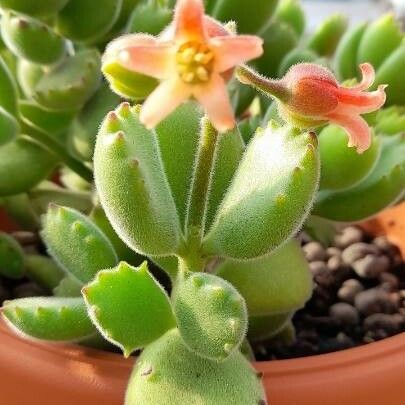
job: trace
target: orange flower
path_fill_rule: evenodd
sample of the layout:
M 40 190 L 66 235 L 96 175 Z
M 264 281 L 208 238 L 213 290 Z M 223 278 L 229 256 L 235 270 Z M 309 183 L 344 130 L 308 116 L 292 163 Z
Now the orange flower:
M 205 109 L 207 115 L 218 131 L 224 132 L 235 127 L 235 121 L 226 86 L 226 82 L 230 79 L 230 73 L 235 66 L 262 55 L 262 40 L 256 36 L 233 35 L 222 27 L 219 23 L 204 14 L 203 0 L 177 0 L 173 23 L 157 37 L 141 34 L 127 35 L 116 40 L 108 47 L 104 59 L 105 63 L 115 59 L 127 69 L 159 79 L 160 84 L 145 101 L 142 107 L 140 118 L 146 127 L 153 128 L 180 104 L 193 96 Z
M 375 111 L 382 107 L 386 100 L 385 85 L 381 85 L 375 92 L 365 92 L 373 83 L 375 75 L 372 65 L 366 63 L 359 65 L 363 76 L 360 84 L 350 87 L 346 87 L 339 85 L 332 73 L 327 69 L 316 64 L 302 63 L 292 67 L 281 80 L 269 80 L 246 68 L 239 68 L 238 77 L 243 83 L 250 84 L 271 95 L 278 99 L 280 115 L 288 122 L 299 128 L 309 128 L 323 125 L 328 122 L 341 126 L 347 133 L 349 137 L 348 147 L 357 147 L 358 153 L 362 153 L 370 147 L 371 141 L 371 131 L 367 123 L 360 115 Z

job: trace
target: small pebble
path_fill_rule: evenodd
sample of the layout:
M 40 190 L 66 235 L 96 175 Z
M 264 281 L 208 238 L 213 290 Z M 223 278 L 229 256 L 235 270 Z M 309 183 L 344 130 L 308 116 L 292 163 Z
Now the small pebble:
M 394 303 L 391 301 L 390 296 L 386 291 L 376 288 L 363 291 L 357 294 L 355 298 L 355 306 L 360 313 L 366 316 L 371 315 L 377 313 L 393 313 L 397 309 Z
M 329 259 L 330 258 L 336 256 L 340 257 L 342 253 L 341 249 L 334 247 L 329 247 L 326 249 L 326 253 Z
M 350 303 L 354 303 L 355 297 L 356 297 L 358 293 L 362 292 L 364 289 L 363 285 L 356 279 L 349 279 L 345 281 L 344 281 L 337 294 L 339 299 L 346 302 Z
M 361 242 L 357 243 L 354 243 L 343 250 L 342 255 L 343 260 L 346 265 L 351 265 L 360 259 L 370 254 L 378 255 L 380 253 L 378 248 L 373 245 Z
M 386 256 L 377 256 L 373 254 L 367 254 L 367 255 L 353 262 L 352 266 L 354 270 L 360 277 L 365 278 L 374 278 L 378 277 L 381 273 L 385 272 L 389 269 L 390 265 L 390 259 Z
M 323 273 L 328 271 L 328 268 L 325 262 L 321 261 L 314 261 L 309 263 L 309 267 L 311 272 L 314 277 L 319 275 Z
M 380 274 L 379 279 L 381 283 L 381 288 L 385 289 L 387 291 L 393 291 L 398 289 L 399 287 L 399 281 L 398 277 L 391 273 L 387 272 L 382 272 L 384 273 Z
M 327 264 L 328 269 L 332 271 L 336 271 L 340 269 L 344 264 L 342 259 L 341 256 L 333 256 L 329 258 Z
M 316 261 L 322 261 L 326 260 L 326 253 L 325 249 L 322 245 L 321 243 L 314 241 L 310 242 L 303 246 L 303 250 L 305 254 L 306 258 L 309 262 Z
M 344 229 L 343 230 L 341 234 L 336 235 L 334 242 L 335 246 L 342 249 L 346 248 L 351 245 L 362 241 L 364 237 L 364 235 L 362 230 L 356 227 L 351 226 Z
M 356 325 L 359 321 L 359 313 L 355 307 L 347 303 L 336 303 L 330 307 L 329 314 L 331 317 L 339 321 L 343 325 Z
M 403 321 L 402 317 L 397 314 L 393 314 L 395 315 L 376 313 L 378 314 L 373 314 L 364 319 L 364 329 L 367 331 L 374 331 L 383 330 L 389 334 L 396 333 L 400 331 Z

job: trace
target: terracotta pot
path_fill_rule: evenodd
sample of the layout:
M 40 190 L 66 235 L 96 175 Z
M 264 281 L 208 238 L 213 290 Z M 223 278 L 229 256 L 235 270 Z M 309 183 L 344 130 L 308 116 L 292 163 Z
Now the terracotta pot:
M 72 346 L 52 345 L 28 341 L 18 337 L 0 322 L 0 403 L 7 405 L 81 405 L 122 405 L 126 385 L 134 360 L 126 360 L 114 354 Z M 255 363 L 255 367 L 264 374 L 264 380 L 270 405 L 405 405 L 405 333 L 385 340 L 356 348 L 334 353 L 298 359 Z M 405 203 L 401 206 L 388 210 L 378 218 L 367 223 L 364 228 L 377 233 L 385 232 L 405 250 Z

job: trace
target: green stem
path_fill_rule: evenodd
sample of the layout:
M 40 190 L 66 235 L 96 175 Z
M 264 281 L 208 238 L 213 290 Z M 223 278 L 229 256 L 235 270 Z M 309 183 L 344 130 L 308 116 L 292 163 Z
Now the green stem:
M 179 263 L 180 267 L 183 266 L 192 271 L 203 271 L 206 260 L 200 253 L 201 243 L 204 233 L 205 221 L 213 166 L 214 166 L 216 152 L 218 141 L 218 133 L 208 120 L 205 117 L 202 122 L 199 146 L 193 176 L 186 218 L 186 222 L 185 237 L 186 241 L 184 250 Z
M 87 182 L 92 183 L 93 179 L 93 173 L 91 169 L 90 169 L 79 160 L 75 158 L 67 152 L 66 147 L 58 142 L 49 135 L 41 131 L 34 130 L 30 130 L 28 135 L 35 140 L 41 144 L 41 146 L 48 150 L 55 155 L 68 167 Z
M 278 99 L 283 102 L 287 102 L 290 97 L 290 92 L 286 86 L 279 80 L 268 79 L 256 72 L 252 69 L 246 66 L 239 66 L 236 70 L 236 76 L 241 83 L 249 85 L 269 96 L 270 95 Z

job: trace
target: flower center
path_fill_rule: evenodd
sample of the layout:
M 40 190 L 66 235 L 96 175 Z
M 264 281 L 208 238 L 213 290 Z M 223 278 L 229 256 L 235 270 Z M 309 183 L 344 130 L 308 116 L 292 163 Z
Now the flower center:
M 198 84 L 206 82 L 210 79 L 213 69 L 214 55 L 210 48 L 205 45 L 205 44 L 193 41 L 184 43 L 178 50 L 176 57 L 178 73 L 183 81 L 189 84 Z

